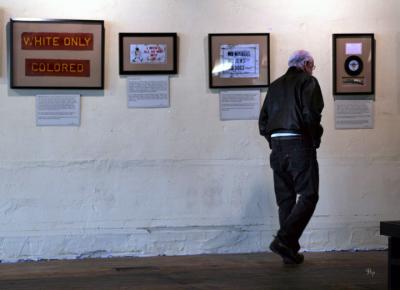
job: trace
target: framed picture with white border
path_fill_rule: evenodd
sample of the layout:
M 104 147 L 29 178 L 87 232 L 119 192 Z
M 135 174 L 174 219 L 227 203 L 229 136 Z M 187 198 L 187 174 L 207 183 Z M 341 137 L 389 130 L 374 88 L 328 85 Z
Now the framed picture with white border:
M 209 88 L 228 88 L 265 87 L 269 86 L 270 80 L 269 33 L 231 33 L 227 34 L 208 34 L 209 58 Z

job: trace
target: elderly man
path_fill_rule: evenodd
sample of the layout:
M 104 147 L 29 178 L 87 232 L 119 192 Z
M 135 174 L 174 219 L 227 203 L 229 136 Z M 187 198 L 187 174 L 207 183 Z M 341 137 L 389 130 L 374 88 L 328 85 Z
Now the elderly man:
M 299 240 L 315 209 L 318 200 L 319 172 L 316 154 L 316 150 L 319 146 L 323 130 L 320 124 L 322 111 L 324 106 L 321 90 L 318 81 L 312 74 L 315 68 L 313 58 L 308 51 L 300 50 L 293 53 L 290 57 L 288 63 L 289 68 L 285 74 L 270 84 L 259 118 L 259 126 L 260 134 L 266 138 L 272 151 L 270 155 L 270 165 L 273 171 L 276 200 L 279 208 L 279 216 L 280 228 L 270 246 L 271 250 L 282 257 L 285 264 L 301 264 L 305 257 L 297 252 L 300 250 Z

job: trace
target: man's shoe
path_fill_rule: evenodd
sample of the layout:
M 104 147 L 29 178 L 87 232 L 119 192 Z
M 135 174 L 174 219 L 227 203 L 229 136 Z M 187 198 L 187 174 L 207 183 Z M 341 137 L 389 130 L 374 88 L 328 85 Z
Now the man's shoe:
M 283 263 L 287 265 L 299 264 L 303 263 L 304 259 L 304 255 L 299 253 L 295 253 L 294 256 L 295 260 L 287 259 L 288 258 L 283 258 Z
M 285 264 L 300 264 L 304 261 L 304 257 L 302 254 L 296 253 L 295 253 L 277 237 L 276 236 L 272 242 L 271 241 L 270 247 L 271 251 L 281 256 Z

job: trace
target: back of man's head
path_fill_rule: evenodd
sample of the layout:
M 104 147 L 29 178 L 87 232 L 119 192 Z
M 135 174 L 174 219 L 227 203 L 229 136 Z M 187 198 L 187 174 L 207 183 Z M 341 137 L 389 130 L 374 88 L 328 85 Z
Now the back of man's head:
M 306 63 L 309 62 L 313 62 L 313 58 L 309 52 L 304 50 L 297 50 L 289 57 L 288 62 L 288 66 L 291 67 L 296 67 L 300 69 L 303 69 Z

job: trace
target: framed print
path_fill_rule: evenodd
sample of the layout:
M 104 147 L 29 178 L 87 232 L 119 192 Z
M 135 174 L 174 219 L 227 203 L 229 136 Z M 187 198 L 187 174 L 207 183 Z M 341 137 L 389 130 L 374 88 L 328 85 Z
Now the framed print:
M 177 74 L 177 33 L 119 33 L 119 69 L 120 75 L 151 74 Z
M 45 20 L 21 19 L 10 19 L 11 51 L 10 84 L 11 88 L 21 88 L 32 89 L 36 88 L 49 89 L 104 89 L 104 22 L 99 20 L 74 20 L 52 19 Z
M 374 94 L 375 84 L 375 45 L 374 34 L 333 34 L 333 94 L 337 95 L 344 94 Z
M 251 33 L 247 34 L 209 34 L 208 38 L 209 52 L 209 88 L 229 88 L 260 87 L 267 87 L 270 82 L 270 72 L 269 65 L 270 61 L 269 52 L 269 33 Z

